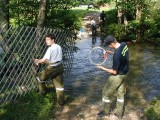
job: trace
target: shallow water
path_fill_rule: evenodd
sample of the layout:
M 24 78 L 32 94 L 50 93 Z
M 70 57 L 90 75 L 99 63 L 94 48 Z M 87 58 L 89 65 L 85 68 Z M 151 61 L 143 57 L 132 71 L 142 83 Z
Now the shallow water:
M 128 44 L 129 48 L 130 58 L 130 71 L 128 81 L 128 91 L 130 92 L 128 96 L 132 98 L 136 97 L 140 99 L 144 99 L 148 101 L 153 99 L 155 97 L 160 95 L 160 55 L 159 50 L 156 50 L 153 45 L 146 44 L 144 45 L 142 44 L 140 45 L 132 43 L 133 44 Z M 79 40 L 76 41 L 76 45 L 80 50 L 77 51 L 74 55 L 74 60 L 73 67 L 71 72 L 71 76 L 65 79 L 65 84 L 67 89 L 71 89 L 72 94 L 76 97 L 81 96 L 87 96 L 88 100 L 88 101 L 92 101 L 94 103 L 101 100 L 101 92 L 105 83 L 105 82 L 109 76 L 109 74 L 96 68 L 95 65 L 92 65 L 88 58 L 90 50 L 94 47 L 102 44 L 102 42 L 99 37 L 96 37 L 96 40 L 93 41 L 92 38 L 86 38 Z M 109 56 L 108 60 L 102 65 L 109 68 L 112 66 L 112 56 Z
M 155 46 L 151 45 L 152 44 L 148 44 L 142 45 L 144 44 L 138 45 L 138 44 L 136 45 L 132 44 L 134 45 L 129 45 L 130 49 L 130 75 L 131 81 L 134 81 L 138 89 L 139 87 L 140 89 L 144 95 L 144 99 L 148 100 L 152 100 L 154 97 L 159 96 L 160 96 L 160 60 L 160 54 L 159 50 L 155 49 Z

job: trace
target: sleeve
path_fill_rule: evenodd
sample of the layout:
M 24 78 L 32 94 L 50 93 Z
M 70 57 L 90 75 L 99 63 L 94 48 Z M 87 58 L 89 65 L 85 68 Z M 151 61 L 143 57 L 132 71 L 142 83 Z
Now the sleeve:
M 43 58 L 44 59 L 50 60 L 51 51 L 50 48 L 48 48 Z

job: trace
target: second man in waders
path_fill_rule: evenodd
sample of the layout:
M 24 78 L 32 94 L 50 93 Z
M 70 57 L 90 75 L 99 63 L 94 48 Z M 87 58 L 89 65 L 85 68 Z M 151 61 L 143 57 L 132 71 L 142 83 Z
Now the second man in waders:
M 127 79 L 127 75 L 129 70 L 129 55 L 128 48 L 125 42 L 120 43 L 112 36 L 110 35 L 106 37 L 104 41 L 105 43 L 105 45 L 107 45 L 111 48 L 115 49 L 114 53 L 113 54 L 113 65 L 111 69 L 105 68 L 101 66 L 97 66 L 97 68 L 98 68 L 105 71 L 109 73 L 111 73 L 111 75 L 106 82 L 106 83 L 103 89 L 102 94 L 102 111 L 98 114 L 98 118 L 102 118 L 106 116 L 106 117 L 110 116 L 111 108 L 110 110 L 111 101 L 112 96 L 113 98 L 114 92 L 117 92 L 117 96 L 116 107 L 115 111 L 112 113 L 115 115 L 119 118 L 122 118 L 123 113 L 124 101 L 124 96 L 126 92 L 126 89 L 125 84 Z M 110 51 L 105 51 L 108 53 L 113 53 Z

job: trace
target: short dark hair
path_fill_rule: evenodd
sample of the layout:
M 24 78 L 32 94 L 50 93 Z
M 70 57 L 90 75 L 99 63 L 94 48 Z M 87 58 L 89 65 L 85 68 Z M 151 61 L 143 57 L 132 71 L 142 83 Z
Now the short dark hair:
M 47 34 L 45 37 L 45 38 L 48 37 L 52 40 L 54 39 L 55 41 L 55 36 L 52 32 L 52 34 Z
M 111 43 L 115 43 L 116 41 L 115 37 L 111 35 L 109 35 L 104 39 L 105 45 L 110 45 Z

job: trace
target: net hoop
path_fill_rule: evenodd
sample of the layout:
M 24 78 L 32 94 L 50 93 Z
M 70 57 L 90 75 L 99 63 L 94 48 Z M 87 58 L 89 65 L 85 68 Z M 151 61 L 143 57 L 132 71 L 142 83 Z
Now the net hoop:
M 92 59 L 91 58 L 92 51 L 96 49 L 102 49 L 104 53 L 106 50 L 103 48 L 98 46 L 93 48 L 92 48 L 89 53 L 89 59 L 91 63 L 91 64 L 96 65 L 101 65 L 105 63 L 107 59 L 107 57 L 103 60 L 104 61 L 98 64 L 94 63 Z

